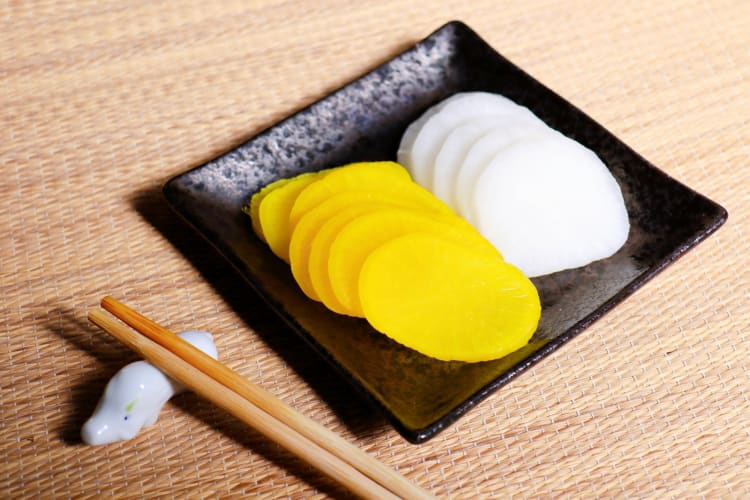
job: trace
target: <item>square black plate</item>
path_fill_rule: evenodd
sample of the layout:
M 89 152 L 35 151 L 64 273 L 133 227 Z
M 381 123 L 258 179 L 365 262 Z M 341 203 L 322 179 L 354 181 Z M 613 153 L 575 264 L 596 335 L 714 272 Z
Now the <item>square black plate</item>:
M 665 267 L 719 227 L 727 218 L 725 209 L 664 174 L 575 107 L 506 60 L 463 23 L 452 21 L 406 52 L 214 160 L 170 180 L 163 189 L 169 203 L 251 283 L 274 310 L 349 381 L 384 412 L 398 431 L 408 440 L 417 444 L 430 438 L 484 398 L 571 339 Z M 595 151 L 609 167 L 621 186 L 631 220 L 631 230 L 625 246 L 614 256 L 582 268 L 535 279 L 544 306 L 539 329 L 528 346 L 500 360 L 471 364 L 433 360 L 399 345 L 372 330 L 365 321 L 336 315 L 301 294 L 286 264 L 278 259 L 256 238 L 241 207 L 258 188 L 279 178 L 356 161 L 393 160 L 404 128 L 432 104 L 456 92 L 473 90 L 497 92 L 529 108 L 547 123 Z

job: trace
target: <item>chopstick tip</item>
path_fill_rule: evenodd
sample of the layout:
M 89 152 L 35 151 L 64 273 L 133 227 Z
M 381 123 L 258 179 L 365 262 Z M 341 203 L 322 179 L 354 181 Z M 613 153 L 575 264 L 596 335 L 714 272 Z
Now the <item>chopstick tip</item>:
M 106 304 L 110 304 L 117 303 L 118 301 L 108 294 L 101 299 L 100 304 L 103 308 Z

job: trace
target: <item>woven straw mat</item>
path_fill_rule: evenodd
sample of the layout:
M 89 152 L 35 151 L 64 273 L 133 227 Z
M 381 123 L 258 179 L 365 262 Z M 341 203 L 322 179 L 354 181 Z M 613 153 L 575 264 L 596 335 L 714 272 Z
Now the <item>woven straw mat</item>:
M 306 497 L 347 496 L 343 488 L 210 403 L 188 393 L 166 404 L 157 423 L 130 441 L 102 447 L 85 447 L 78 435 L 110 376 L 136 356 L 87 322 L 85 314 L 109 293 L 175 330 L 196 327 L 213 331 L 224 363 L 440 497 L 750 496 L 750 375 L 747 368 L 750 309 L 748 226 L 750 171 L 750 2 L 713 0 L 606 2 L 575 0 L 376 2 L 322 1 L 114 2 L 4 1 L 0 7 L 0 479 L 1 497 Z M 728 223 L 571 342 L 477 406 L 444 432 L 421 446 L 407 443 L 281 322 L 225 262 L 166 207 L 159 190 L 167 179 L 219 154 L 392 57 L 453 18 L 464 21 L 504 55 L 589 114 L 661 169 L 729 209 Z

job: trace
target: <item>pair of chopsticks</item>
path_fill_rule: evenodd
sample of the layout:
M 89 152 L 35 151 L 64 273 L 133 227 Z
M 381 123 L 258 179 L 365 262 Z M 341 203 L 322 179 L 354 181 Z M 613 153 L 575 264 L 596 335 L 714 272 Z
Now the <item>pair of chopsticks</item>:
M 305 417 L 283 402 L 156 323 L 111 297 L 105 297 L 101 302 L 101 307 L 138 332 L 134 332 L 99 309 L 90 311 L 88 317 L 90 321 L 109 333 L 172 378 L 230 413 L 340 483 L 354 493 L 365 498 L 433 498 L 429 493 L 415 485 L 399 474 L 326 428 Z

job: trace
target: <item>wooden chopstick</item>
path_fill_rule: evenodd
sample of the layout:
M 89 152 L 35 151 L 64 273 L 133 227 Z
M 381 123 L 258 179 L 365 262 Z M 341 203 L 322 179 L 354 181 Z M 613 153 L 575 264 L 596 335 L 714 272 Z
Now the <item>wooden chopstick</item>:
M 382 497 L 390 492 L 404 498 L 433 498 L 429 493 L 410 482 L 404 477 L 329 430 L 300 414 L 283 402 L 154 322 L 111 297 L 104 297 L 101 306 L 145 336 L 153 342 L 146 341 L 99 311 L 92 311 L 89 316 L 92 321 L 113 335 L 171 376 L 236 416 L 340 482 L 359 495 Z M 226 391 L 238 397 L 243 402 L 242 407 L 251 407 L 255 410 L 240 410 L 247 419 L 235 412 L 237 404 L 227 408 Z M 192 377 L 202 384 L 210 381 L 221 386 L 223 391 L 196 389 Z M 165 362 L 172 364 L 181 363 L 192 369 L 176 375 L 168 371 Z M 259 425 L 273 427 L 272 435 L 267 434 Z M 258 411 L 267 417 L 261 425 L 257 416 Z M 304 444 L 303 449 L 296 451 L 298 442 Z M 374 486 L 385 491 L 375 491 Z M 310 445 L 318 450 L 310 451 Z M 326 457 L 321 464 L 321 456 Z
M 100 310 L 91 310 L 88 317 L 92 322 L 118 339 L 145 359 L 161 369 L 168 376 L 182 383 L 198 394 L 213 402 L 269 438 L 339 482 L 356 494 L 366 498 L 399 498 L 342 460 L 324 450 L 292 429 L 282 424 L 267 413 L 169 351 L 144 336 L 140 336 L 113 319 Z

